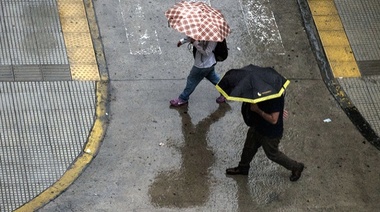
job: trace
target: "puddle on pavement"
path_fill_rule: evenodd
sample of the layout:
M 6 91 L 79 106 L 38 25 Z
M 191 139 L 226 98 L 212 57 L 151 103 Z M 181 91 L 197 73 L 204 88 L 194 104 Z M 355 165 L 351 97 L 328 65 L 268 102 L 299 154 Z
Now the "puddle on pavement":
M 181 168 L 177 170 L 171 170 L 159 173 L 150 187 L 149 194 L 151 197 L 151 201 L 154 205 L 159 207 L 180 208 L 189 208 L 203 205 L 208 201 L 210 194 L 210 175 L 209 171 L 215 160 L 214 153 L 207 143 L 207 138 L 210 126 L 224 116 L 231 108 L 228 104 L 220 104 L 218 108 L 212 113 L 195 125 L 192 122 L 187 106 L 176 109 L 178 112 L 182 122 L 182 131 L 184 139 L 184 144 L 179 149 L 181 154 L 182 160 Z

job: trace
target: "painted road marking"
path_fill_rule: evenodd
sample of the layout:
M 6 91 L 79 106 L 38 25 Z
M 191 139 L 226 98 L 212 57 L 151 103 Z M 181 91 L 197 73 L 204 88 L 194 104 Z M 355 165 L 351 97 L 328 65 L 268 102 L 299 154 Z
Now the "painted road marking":
M 264 2 L 268 2 L 268 0 L 258 0 L 260 1 L 253 0 L 243 1 L 241 0 L 239 1 L 243 15 L 245 24 L 246 24 L 248 33 L 251 37 L 251 43 L 258 45 L 262 45 L 265 47 L 265 51 L 267 51 L 283 55 L 285 52 L 281 37 L 273 12 L 266 6 L 265 6 Z
M 122 2 L 119 0 L 121 10 L 121 14 L 128 44 L 130 49 L 130 54 L 135 55 L 162 54 L 162 52 L 158 40 L 157 31 L 151 28 L 153 24 L 148 22 L 145 18 L 145 14 L 139 0 L 130 1 L 126 2 Z
M 357 63 L 345 32 L 337 10 L 335 6 L 334 0 L 308 0 L 309 6 L 324 50 L 332 71 L 335 78 L 344 77 L 360 77 L 361 75 Z

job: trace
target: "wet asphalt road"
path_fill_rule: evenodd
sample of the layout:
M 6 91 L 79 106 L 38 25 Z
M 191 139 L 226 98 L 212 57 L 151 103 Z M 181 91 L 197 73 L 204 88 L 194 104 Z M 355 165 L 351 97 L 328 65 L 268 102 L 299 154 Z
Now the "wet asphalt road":
M 236 102 L 220 105 L 214 102 L 219 92 L 207 81 L 202 81 L 190 98 L 188 107 L 177 109 L 169 109 L 169 100 L 178 96 L 184 87 L 186 78 L 192 64 L 192 55 L 185 47 L 177 48 L 176 43 L 182 35 L 168 27 L 163 12 L 176 2 L 145 2 L 137 0 L 121 1 L 95 1 L 94 5 L 102 38 L 111 82 L 110 121 L 106 136 L 97 156 L 79 178 L 62 194 L 39 211 L 307 211 L 375 211 L 380 208 L 380 168 L 377 162 L 380 158 L 380 152 L 362 137 L 328 91 L 322 79 L 305 31 L 296 1 L 212 1 L 212 6 L 221 9 L 230 24 L 232 32 L 228 39 L 231 54 L 226 61 L 216 65 L 217 72 L 222 75 L 231 68 L 239 68 L 251 63 L 262 66 L 272 66 L 291 81 L 286 97 L 286 107 L 290 114 L 285 124 L 285 132 L 280 149 L 289 156 L 306 164 L 306 168 L 299 182 L 289 182 L 289 171 L 268 160 L 261 149 L 251 164 L 252 172 L 247 176 L 227 177 L 224 169 L 237 165 L 247 129 L 240 114 L 241 103 Z M 328 118 L 333 121 L 328 123 L 323 120 Z

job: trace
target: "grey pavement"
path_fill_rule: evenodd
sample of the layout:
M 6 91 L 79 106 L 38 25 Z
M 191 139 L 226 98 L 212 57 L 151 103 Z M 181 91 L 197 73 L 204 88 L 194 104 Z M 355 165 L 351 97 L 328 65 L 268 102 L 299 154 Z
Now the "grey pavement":
M 229 69 L 243 66 L 251 63 L 263 66 L 272 66 L 291 81 L 286 96 L 286 107 L 290 114 L 280 149 L 290 157 L 305 163 L 306 167 L 300 180 L 294 183 L 289 181 L 290 172 L 268 160 L 260 150 L 252 163 L 252 171 L 248 177 L 239 176 L 231 177 L 225 175 L 225 169 L 237 165 L 247 129 L 240 114 L 241 103 L 235 102 L 219 105 L 214 102 L 219 93 L 208 81 L 202 81 L 190 98 L 189 105 L 178 109 L 169 108 L 169 100 L 178 96 L 185 84 L 187 74 L 192 64 L 191 53 L 185 48 L 176 48 L 176 41 L 182 36 L 168 27 L 163 12 L 175 2 L 109 1 L 72 1 L 77 7 L 84 3 L 98 61 L 100 76 L 109 75 L 98 80 L 67 80 L 69 61 L 60 28 L 56 1 L 21 1 L 13 2 L 0 0 L 3 10 L 1 14 L 1 81 L 1 96 L 0 211 L 111 211 L 379 211 L 380 177 L 378 135 L 379 70 L 376 64 L 379 48 L 369 48 L 380 44 L 377 39 L 368 44 L 352 43 L 358 32 L 346 31 L 359 64 L 373 67 L 359 78 L 333 79 L 314 28 L 306 1 L 212 1 L 211 5 L 222 10 L 231 26 L 232 32 L 228 39 L 231 54 L 226 61 L 216 65 L 217 72 L 222 75 Z M 370 27 L 365 24 L 351 24 L 359 20 L 379 23 L 378 13 L 350 12 L 358 7 L 363 11 L 378 11 L 379 3 L 366 4 L 362 1 L 345 2 L 335 0 L 338 10 L 345 28 Z M 49 26 L 45 37 L 39 37 L 38 27 L 23 27 L 30 19 L 38 26 Z M 24 35 L 34 37 L 34 42 L 20 44 Z M 46 36 L 60 44 L 45 47 Z M 374 36 L 380 31 L 377 24 L 370 26 Z M 49 52 L 49 57 L 24 49 Z M 47 69 L 56 75 L 45 77 Z M 368 50 L 374 57 L 364 58 Z M 11 32 L 11 28 L 24 30 Z M 42 63 L 47 57 L 51 62 Z

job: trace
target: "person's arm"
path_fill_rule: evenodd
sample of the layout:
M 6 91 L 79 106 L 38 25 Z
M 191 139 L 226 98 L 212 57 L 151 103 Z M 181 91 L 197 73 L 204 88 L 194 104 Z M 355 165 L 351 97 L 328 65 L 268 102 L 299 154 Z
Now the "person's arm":
M 187 36 L 187 37 L 180 39 L 177 44 L 177 47 L 179 47 L 183 44 L 190 42 L 192 42 L 192 39 L 191 38 Z
M 272 124 L 276 124 L 278 120 L 280 113 L 281 112 L 274 112 L 269 114 L 264 112 L 264 111 L 259 108 L 257 104 L 251 104 L 250 109 L 254 112 L 255 112 L 261 116 L 261 117 L 267 121 Z
M 208 55 L 212 54 L 215 48 L 217 43 L 215 42 L 213 42 L 209 41 L 207 46 L 206 49 L 203 49 L 203 48 L 200 41 L 195 41 L 194 40 L 193 45 L 201 54 L 205 55 L 209 56 Z

